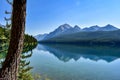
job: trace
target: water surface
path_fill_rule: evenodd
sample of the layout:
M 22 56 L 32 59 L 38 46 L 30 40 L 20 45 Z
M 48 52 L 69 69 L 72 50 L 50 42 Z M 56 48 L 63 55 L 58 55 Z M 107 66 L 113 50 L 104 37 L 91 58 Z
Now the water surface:
M 34 68 L 32 71 L 34 72 L 32 73 L 38 73 L 43 76 L 46 77 L 47 77 L 52 80 L 120 80 L 120 49 L 119 47 L 101 46 L 88 46 L 72 45 L 64 44 L 66 45 L 60 44 L 38 44 L 38 46 L 33 51 L 33 56 L 29 59 L 31 62 L 31 66 L 35 67 Z

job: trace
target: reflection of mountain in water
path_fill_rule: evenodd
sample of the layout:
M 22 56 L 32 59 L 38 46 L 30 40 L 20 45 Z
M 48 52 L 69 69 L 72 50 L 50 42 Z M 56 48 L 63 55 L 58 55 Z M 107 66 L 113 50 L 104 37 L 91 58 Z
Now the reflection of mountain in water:
M 120 57 L 120 49 L 118 47 L 114 47 L 100 46 L 82 46 L 74 45 L 70 45 L 64 44 L 66 45 L 60 44 L 43 44 L 45 45 L 39 44 L 37 48 L 39 50 L 49 51 L 51 53 L 55 56 L 60 60 L 66 62 L 67 62 L 72 59 L 74 59 L 76 61 L 80 59 L 82 57 L 86 59 L 89 59 L 94 61 L 103 60 L 108 61 L 106 62 L 111 62 Z

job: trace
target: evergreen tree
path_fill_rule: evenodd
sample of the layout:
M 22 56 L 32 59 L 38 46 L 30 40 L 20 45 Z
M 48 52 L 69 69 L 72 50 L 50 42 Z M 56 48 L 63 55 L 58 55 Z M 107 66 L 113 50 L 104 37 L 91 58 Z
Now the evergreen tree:
M 12 20 L 12 24 L 11 33 L 11 37 L 8 51 L 7 56 L 4 63 L 3 64 L 2 69 L 0 71 L 0 79 L 3 80 L 17 80 L 18 70 L 20 59 L 20 55 L 22 51 L 23 47 L 24 34 L 25 26 L 26 10 L 26 0 L 13 0 L 13 5 Z
M 26 59 L 32 56 L 32 52 L 31 50 L 31 54 L 27 54 L 26 56 L 26 54 L 22 54 L 20 59 L 20 63 L 18 73 L 18 80 L 33 80 L 32 73 L 31 75 L 30 70 L 33 68 L 29 66 L 30 62 L 27 62 Z M 28 35 L 27 33 L 25 36 L 24 43 L 25 41 L 23 50 L 25 50 L 25 51 L 30 49 L 27 48 L 31 46 L 29 45 L 36 44 L 37 40 L 33 37 Z M 11 35 L 9 35 L 12 24 L 8 22 L 11 22 L 12 17 L 11 15 L 11 18 L 5 18 L 6 22 L 6 27 L 4 27 L 4 35 L 7 37 L 8 41 L 6 42 L 8 42 L 10 38 L 8 37 Z M 12 2 L 11 2 L 8 0 L 7 1 L 12 7 Z M 6 14 L 11 14 L 12 15 L 11 12 L 5 11 Z M 33 48 L 32 46 L 31 49 Z

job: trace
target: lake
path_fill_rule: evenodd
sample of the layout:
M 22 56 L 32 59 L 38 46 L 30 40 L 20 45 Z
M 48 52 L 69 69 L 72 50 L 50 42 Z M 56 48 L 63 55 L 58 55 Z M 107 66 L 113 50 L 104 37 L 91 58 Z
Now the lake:
M 31 58 L 27 59 L 31 61 L 30 66 L 34 67 L 32 71 L 33 73 L 37 73 L 52 80 L 120 80 L 120 49 L 119 47 L 107 46 L 83 46 L 77 45 L 59 44 L 38 44 L 36 48 L 33 50 L 33 54 Z

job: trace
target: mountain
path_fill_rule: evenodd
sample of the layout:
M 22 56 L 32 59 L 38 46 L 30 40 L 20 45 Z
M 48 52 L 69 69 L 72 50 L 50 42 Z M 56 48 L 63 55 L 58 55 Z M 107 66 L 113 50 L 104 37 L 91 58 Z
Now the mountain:
M 3 28 L 5 26 L 1 24 L 0 23 L 0 27 Z
M 112 25 L 109 24 L 105 26 L 98 29 L 100 31 L 111 31 L 118 30 L 118 28 L 117 28 Z
M 94 35 L 97 37 L 101 35 L 97 35 L 96 34 L 98 34 L 105 35 L 100 33 L 103 33 L 101 32 L 105 33 L 107 30 L 109 33 L 110 34 L 112 33 L 108 31 L 111 31 L 120 30 L 118 28 L 114 27 L 114 26 L 109 24 L 103 27 L 101 27 L 97 25 L 89 27 L 84 28 L 82 29 L 77 25 L 76 25 L 73 27 L 68 24 L 64 24 L 62 25 L 61 25 L 56 29 L 48 34 L 45 34 L 41 35 L 41 34 L 34 37 L 39 41 L 44 41 L 53 39 L 57 40 L 55 39 L 61 36 L 62 36 L 61 39 L 62 40 L 64 36 L 67 38 L 67 36 L 68 36 L 72 37 L 72 39 L 74 35 L 75 36 L 77 35 L 78 37 L 74 37 L 76 40 L 76 38 L 80 38 L 80 37 L 80 36 L 84 36 L 82 37 L 81 38 L 86 37 L 84 38 L 92 37 Z M 96 33 L 94 34 L 92 33 Z M 67 35 L 66 37 L 65 35 Z M 92 35 L 89 35 L 90 34 Z
M 33 37 L 36 39 L 38 40 L 36 41 L 40 41 L 44 39 L 48 34 L 40 34 Z
M 63 35 L 57 36 L 53 38 L 41 41 L 41 42 L 54 43 L 71 43 L 69 44 L 73 43 L 77 44 L 75 43 L 80 44 L 87 44 L 87 45 L 91 44 L 89 45 L 93 44 L 104 45 L 108 44 L 113 45 L 120 45 L 120 37 L 118 37 L 120 34 L 120 30 L 117 30 L 113 31 L 101 31 L 87 32 L 81 32 L 70 34 Z
M 80 31 L 82 29 L 77 25 L 75 25 L 74 28 L 75 31 Z
M 34 37 L 39 41 L 44 40 L 57 36 L 61 34 L 69 29 L 73 28 L 68 24 L 64 24 L 62 25 L 61 25 L 56 29 L 48 34 L 40 34 Z
M 73 28 L 68 24 L 64 24 L 60 26 L 52 32 L 51 32 L 44 38 L 45 40 L 51 38 L 52 38 L 61 34 L 69 29 Z
M 38 41 L 43 40 L 49 39 L 57 36 L 67 34 L 79 32 L 81 29 L 80 27 L 76 25 L 73 27 L 68 24 L 65 24 L 61 25 L 56 29 L 48 34 L 40 34 L 34 37 L 38 40 Z
M 112 25 L 109 24 L 103 27 L 100 27 L 97 25 L 89 27 L 83 28 L 82 31 L 111 31 L 118 30 L 118 28 L 117 28 Z
M 0 27 L 2 27 L 2 24 L 0 24 Z
M 71 29 L 68 29 L 57 36 L 63 35 L 70 34 L 74 33 L 79 32 L 82 30 L 79 26 L 75 25 L 76 26 L 69 28 Z
M 96 31 L 100 29 L 100 27 L 96 25 L 95 26 L 87 27 L 82 29 L 82 31 Z

